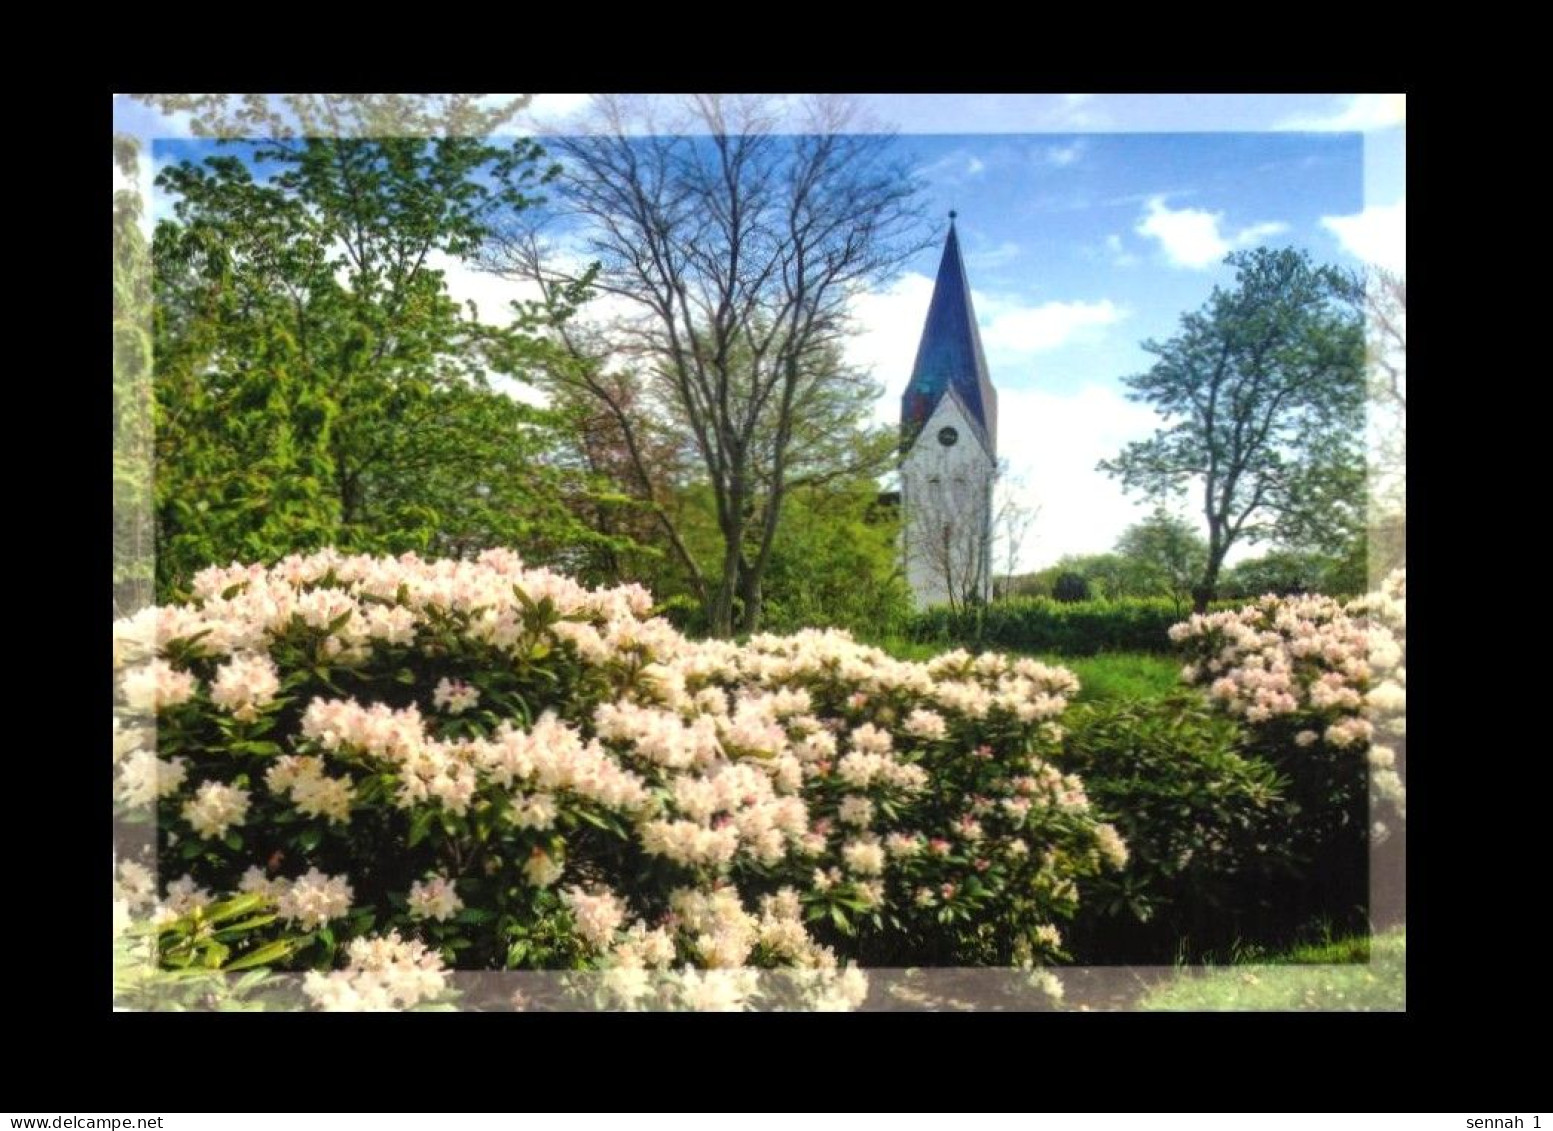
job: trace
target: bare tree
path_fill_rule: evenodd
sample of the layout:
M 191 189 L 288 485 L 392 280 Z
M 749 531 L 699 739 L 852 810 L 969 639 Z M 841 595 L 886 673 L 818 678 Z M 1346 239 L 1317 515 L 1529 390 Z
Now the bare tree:
M 807 101 L 797 131 L 778 133 L 780 104 L 770 98 L 696 96 L 657 117 L 663 104 L 620 96 L 595 96 L 587 134 L 558 139 L 557 220 L 582 238 L 584 258 L 596 262 L 596 275 L 544 253 L 532 229 L 509 228 L 488 249 L 486 265 L 500 274 L 538 281 L 552 300 L 574 301 L 591 289 L 630 313 L 609 325 L 602 341 L 570 332 L 566 362 L 547 378 L 599 404 L 624 436 L 626 449 L 645 447 L 645 435 L 677 428 L 711 488 L 723 549 L 717 574 L 705 577 L 662 507 L 655 511 L 661 527 L 699 592 L 714 635 L 753 630 L 759 623 L 762 581 L 800 448 L 826 438 L 811 422 L 853 376 L 836 364 L 851 298 L 891 277 L 921 247 L 916 179 L 896 156 L 889 136 L 857 133 L 850 104 L 826 97 Z
M 1040 514 L 1040 506 L 1024 502 L 1019 495 L 1025 484 L 1022 477 L 1011 474 L 1006 460 L 1000 460 L 994 482 L 992 527 L 993 557 L 1002 564 L 1002 582 L 1000 590 L 993 596 L 1011 597 L 1013 579 L 1018 568 L 1023 546 Z

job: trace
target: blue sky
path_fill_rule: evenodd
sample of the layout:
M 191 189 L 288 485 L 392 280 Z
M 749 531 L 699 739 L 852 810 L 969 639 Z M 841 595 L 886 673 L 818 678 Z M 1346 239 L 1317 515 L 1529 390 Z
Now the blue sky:
M 864 96 L 864 108 L 880 125 L 900 132 L 896 142 L 928 183 L 928 208 L 942 229 L 955 208 L 991 376 L 1000 396 L 1000 453 L 1008 458 L 1016 494 L 1040 513 L 1021 552 L 1020 568 L 1041 568 L 1063 554 L 1106 551 L 1126 525 L 1146 513 L 1093 465 L 1157 425 L 1149 408 L 1126 401 L 1121 379 L 1149 366 L 1141 341 L 1172 336 L 1182 314 L 1199 308 L 1216 285 L 1232 281 L 1222 256 L 1237 248 L 1262 244 L 1305 248 L 1316 260 L 1357 267 L 1367 260 L 1403 269 L 1405 102 L 1401 95 L 1213 96 L 1128 95 Z M 894 285 L 862 299 L 855 308 L 860 330 L 850 354 L 885 386 L 877 419 L 892 422 L 912 363 L 941 249 L 925 250 Z M 525 124 L 538 134 L 567 132 L 569 118 L 587 104 L 584 95 L 539 95 Z M 514 293 L 507 284 L 443 263 L 453 291 L 494 312 Z M 119 98 L 115 126 L 148 138 L 187 135 L 182 125 Z

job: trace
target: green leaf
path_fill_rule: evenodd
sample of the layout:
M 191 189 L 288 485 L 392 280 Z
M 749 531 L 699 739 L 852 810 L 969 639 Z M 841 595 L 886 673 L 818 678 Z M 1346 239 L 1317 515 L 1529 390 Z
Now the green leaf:
M 230 948 L 220 942 L 210 941 L 205 946 L 202 962 L 207 969 L 219 969 L 230 954 Z
M 280 744 L 270 741 L 244 740 L 230 743 L 227 748 L 235 753 L 262 756 L 270 756 L 282 754 L 283 750 Z
M 234 937 L 243 932 L 256 929 L 275 921 L 279 917 L 275 914 L 268 914 L 248 919 L 217 931 L 215 937 L 229 940 L 229 936 Z
M 205 907 L 205 918 L 211 923 L 220 923 L 249 913 L 268 904 L 269 900 L 266 896 L 256 893 L 245 893 L 228 900 Z
M 435 810 L 428 808 L 424 808 L 416 812 L 412 819 L 407 840 L 407 847 L 414 847 L 425 840 L 437 815 Z
M 237 971 L 265 965 L 279 961 L 289 956 L 296 948 L 298 940 L 292 939 L 284 939 L 267 944 L 248 954 L 232 962 L 224 968 L 228 971 Z

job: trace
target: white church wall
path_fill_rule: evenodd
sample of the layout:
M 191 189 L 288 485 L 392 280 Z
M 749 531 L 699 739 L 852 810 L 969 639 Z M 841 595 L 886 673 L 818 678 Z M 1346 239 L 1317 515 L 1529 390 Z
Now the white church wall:
M 951 602 L 951 589 L 956 604 L 973 595 L 986 599 L 990 588 L 991 498 L 995 464 L 975 435 L 974 427 L 957 397 L 946 393 L 902 460 L 903 547 L 907 578 L 919 608 Z M 953 429 L 954 443 L 942 443 L 946 429 Z

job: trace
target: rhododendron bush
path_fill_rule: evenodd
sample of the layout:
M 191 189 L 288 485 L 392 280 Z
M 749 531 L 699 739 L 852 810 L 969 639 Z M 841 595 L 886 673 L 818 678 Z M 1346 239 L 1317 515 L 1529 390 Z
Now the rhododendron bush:
M 1249 749 L 1270 762 L 1290 780 L 1291 817 L 1287 844 L 1305 856 L 1311 882 L 1343 898 L 1363 900 L 1370 835 L 1384 843 L 1405 820 L 1406 594 L 1405 570 L 1388 575 L 1380 590 L 1346 604 L 1325 596 L 1266 597 L 1241 609 L 1194 616 L 1170 631 L 1191 660 L 1181 674 L 1186 681 L 1205 687 L 1211 702 L 1246 725 Z
M 198 574 L 188 603 L 149 609 L 116 624 L 115 794 L 121 825 L 154 828 L 160 884 L 132 852 L 117 864 L 116 896 L 123 911 L 164 923 L 239 893 L 258 897 L 269 910 L 254 939 L 288 939 L 279 967 L 308 972 L 307 993 L 322 1008 L 393 1008 L 431 992 L 431 971 L 450 968 L 611 970 L 616 998 L 652 1001 L 660 981 L 695 979 L 703 999 L 738 1002 L 738 980 L 684 971 L 784 967 L 831 973 L 828 992 L 855 1005 L 862 993 L 847 964 L 1036 964 L 1062 954 L 1058 921 L 1074 911 L 1077 879 L 1126 861 L 1120 836 L 1092 815 L 1081 781 L 1049 764 L 1074 677 L 1033 660 L 952 652 L 925 664 L 897 661 L 836 631 L 755 637 L 747 645 L 687 639 L 651 612 L 650 594 L 638 587 L 591 590 L 497 550 L 468 561 L 349 557 L 326 551 L 264 567 L 235 565 Z

